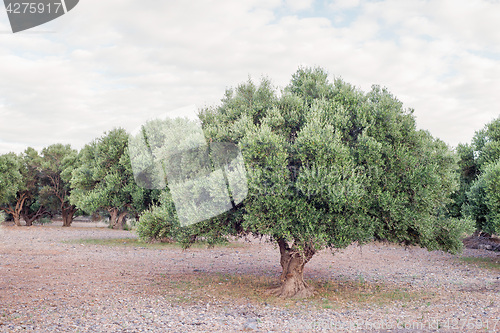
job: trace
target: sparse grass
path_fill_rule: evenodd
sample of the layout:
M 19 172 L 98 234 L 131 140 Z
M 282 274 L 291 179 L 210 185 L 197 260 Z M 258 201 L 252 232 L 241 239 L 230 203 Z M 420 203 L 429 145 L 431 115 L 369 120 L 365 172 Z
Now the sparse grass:
M 182 248 L 182 245 L 178 243 L 163 243 L 159 242 L 149 243 L 137 238 L 91 238 L 87 239 L 79 239 L 67 241 L 65 243 L 86 244 L 95 245 L 114 246 L 137 247 L 142 248 L 155 249 Z M 245 244 L 234 242 L 223 244 L 218 244 L 214 247 L 235 248 L 240 248 L 245 246 Z M 206 242 L 198 242 L 191 245 L 191 248 L 196 248 L 200 249 L 209 247 Z
M 322 299 L 322 308 L 334 308 L 345 307 L 346 304 L 355 304 L 360 306 L 375 305 L 384 305 L 396 302 L 404 304 L 416 301 L 424 301 L 434 296 L 431 293 L 413 290 L 403 287 L 390 286 L 382 283 L 375 283 L 367 282 L 362 276 L 356 280 L 332 281 L 312 283 L 317 293 L 314 298 L 315 300 Z
M 224 303 L 226 301 L 233 303 L 234 301 L 262 303 L 272 304 L 283 303 L 283 301 L 271 296 L 266 296 L 264 291 L 274 285 L 275 279 L 267 276 L 242 275 L 222 274 L 213 274 L 198 272 L 198 273 L 174 276 L 162 274 L 160 278 L 155 279 L 156 285 L 159 289 L 160 293 L 169 298 L 180 303 L 190 303 L 202 300 L 207 301 L 215 299 L 220 302 Z M 296 301 L 285 301 L 285 304 L 291 304 Z
M 385 305 L 397 302 L 403 304 L 414 302 L 427 302 L 433 297 L 432 293 L 411 290 L 379 284 L 369 283 L 363 280 L 322 282 L 318 281 L 308 281 L 315 289 L 315 296 L 307 299 L 284 299 L 266 295 L 266 290 L 276 286 L 277 281 L 276 277 L 267 276 L 223 274 L 210 274 L 201 272 L 192 274 L 175 276 L 165 275 L 155 279 L 155 286 L 159 288 L 159 292 L 172 301 L 184 304 L 193 304 L 199 302 L 205 303 L 216 299 L 219 303 L 230 302 L 266 304 L 277 307 L 292 308 L 307 305 L 315 308 L 332 309 L 341 309 L 351 306 Z
M 467 264 L 471 264 L 481 268 L 486 268 L 491 270 L 500 271 L 500 257 L 497 256 L 496 258 L 490 257 L 460 257 L 460 261 Z

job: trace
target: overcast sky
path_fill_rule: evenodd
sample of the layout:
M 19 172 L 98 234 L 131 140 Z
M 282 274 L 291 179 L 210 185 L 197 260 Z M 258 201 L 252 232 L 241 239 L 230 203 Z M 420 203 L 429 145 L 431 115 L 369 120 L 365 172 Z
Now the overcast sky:
M 0 153 L 20 152 L 29 146 L 39 149 L 54 143 L 69 143 L 77 149 L 115 127 L 123 127 L 130 131 L 146 121 L 178 108 L 194 105 L 201 107 L 218 103 L 226 88 L 235 86 L 251 77 L 257 81 L 265 75 L 278 87 L 285 86 L 299 66 L 322 66 L 332 77 L 339 77 L 367 92 L 373 83 L 386 87 L 409 108 L 414 108 L 418 127 L 454 146 L 461 142 L 470 142 L 474 132 L 499 115 L 500 85 L 500 0 L 390 0 L 376 1 L 354 0 L 195 0 L 186 1 L 120 0 L 82 0 L 73 10 L 53 22 L 22 32 L 12 34 L 4 7 L 0 7 Z

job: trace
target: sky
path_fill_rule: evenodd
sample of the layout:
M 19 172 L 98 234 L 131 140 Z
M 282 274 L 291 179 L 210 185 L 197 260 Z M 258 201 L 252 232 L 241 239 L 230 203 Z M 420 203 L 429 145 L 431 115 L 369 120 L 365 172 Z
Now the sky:
M 453 147 L 460 143 L 470 142 L 475 132 L 500 115 L 500 35 L 499 30 L 500 0 L 371 0 L 192 0 L 188 1 L 124 0 L 81 0 L 75 8 L 60 18 L 29 30 L 13 34 L 4 7 L 0 7 L 0 153 L 21 152 L 29 146 L 39 150 L 54 143 L 70 144 L 77 149 L 115 127 L 122 127 L 131 132 L 146 121 L 171 112 L 182 113 L 219 103 L 226 89 L 247 81 L 249 77 L 256 81 L 267 76 L 277 88 L 286 86 L 299 66 L 319 66 L 326 70 L 332 78 L 340 78 L 367 92 L 374 83 L 385 87 L 407 107 L 414 109 L 417 125 Z

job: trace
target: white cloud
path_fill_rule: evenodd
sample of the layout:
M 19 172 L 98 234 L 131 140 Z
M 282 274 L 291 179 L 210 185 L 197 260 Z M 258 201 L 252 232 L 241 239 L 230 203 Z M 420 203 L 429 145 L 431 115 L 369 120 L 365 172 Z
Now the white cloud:
M 277 14 L 283 5 L 295 10 L 310 9 L 312 2 L 246 0 L 237 2 L 228 0 L 217 1 L 199 0 L 190 3 L 122 0 L 86 0 L 70 12 L 42 29 L 57 31 L 49 34 L 32 33 L 0 34 L 0 154 L 30 145 L 39 148 L 55 142 L 71 143 L 78 147 L 116 126 L 122 126 L 131 130 L 146 120 L 182 106 L 194 104 L 201 106 L 216 103 L 223 95 L 224 89 L 246 80 L 249 74 L 257 79 L 266 74 L 277 85 L 287 84 L 291 74 L 302 64 L 322 66 L 331 73 L 366 90 L 374 83 L 386 86 L 409 107 L 414 107 L 418 125 L 453 145 L 470 140 L 474 132 L 498 114 L 496 96 L 499 89 L 499 35 L 495 33 L 494 20 L 500 13 L 498 4 L 479 0 L 434 2 L 426 1 L 403 2 L 392 0 L 369 2 L 340 0 L 331 3 L 333 12 L 316 13 L 317 17 L 281 16 Z M 347 26 L 337 27 L 329 15 L 342 15 L 342 10 L 355 11 L 354 21 Z M 7 27 L 6 16 L 0 15 L 0 28 Z
M 360 0 L 334 0 L 330 2 L 330 7 L 334 9 L 350 9 L 356 7 L 360 5 Z
M 286 3 L 289 8 L 293 11 L 299 11 L 309 9 L 312 7 L 314 0 L 286 0 Z

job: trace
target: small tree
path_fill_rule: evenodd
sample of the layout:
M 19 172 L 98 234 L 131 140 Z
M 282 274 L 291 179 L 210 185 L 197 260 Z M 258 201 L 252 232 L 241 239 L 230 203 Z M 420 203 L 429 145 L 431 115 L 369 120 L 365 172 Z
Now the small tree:
M 87 145 L 79 152 L 79 166 L 72 173 L 70 203 L 89 214 L 105 209 L 110 215 L 110 227 L 123 229 L 127 214 L 140 212 L 147 207 L 145 203 L 147 190 L 137 186 L 133 178 L 127 146 L 128 140 L 128 135 L 124 129 L 115 129 Z

